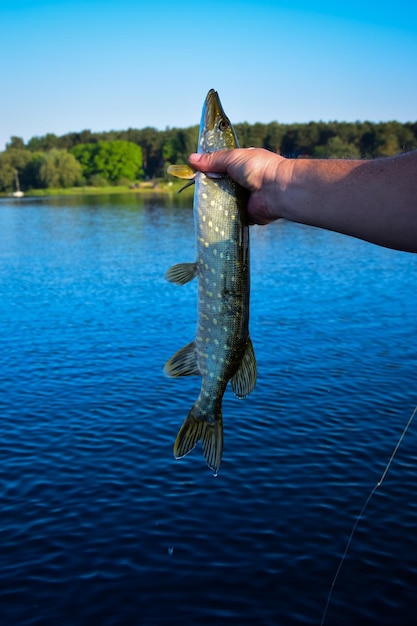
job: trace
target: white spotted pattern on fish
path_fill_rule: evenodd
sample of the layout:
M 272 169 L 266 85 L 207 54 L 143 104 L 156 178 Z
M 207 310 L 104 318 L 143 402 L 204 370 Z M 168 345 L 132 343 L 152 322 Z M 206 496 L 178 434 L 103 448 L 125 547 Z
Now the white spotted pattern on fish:
M 165 372 L 170 376 L 202 375 L 201 390 L 178 435 L 174 448 L 175 458 L 180 458 L 192 450 L 198 440 L 202 440 L 203 452 L 209 466 L 216 475 L 221 462 L 223 449 L 223 421 L 221 407 L 223 395 L 230 379 L 235 396 L 244 397 L 252 391 L 256 382 L 256 363 L 248 328 L 249 316 L 249 231 L 247 221 L 245 192 L 228 177 L 214 178 L 199 172 L 195 174 L 194 214 L 197 256 L 196 263 L 185 263 L 174 266 L 167 271 L 166 278 L 181 285 L 197 276 L 199 284 L 198 291 L 198 320 L 195 340 L 175 354 L 165 365 Z M 211 89 L 206 99 L 202 115 L 198 151 L 205 152 L 236 148 L 238 144 L 234 131 L 221 106 L 217 93 Z

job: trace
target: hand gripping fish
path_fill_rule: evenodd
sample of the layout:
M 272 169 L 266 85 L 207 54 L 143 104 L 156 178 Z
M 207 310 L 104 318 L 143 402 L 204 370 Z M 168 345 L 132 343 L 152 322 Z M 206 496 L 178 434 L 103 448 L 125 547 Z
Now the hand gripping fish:
M 228 177 L 216 177 L 193 171 L 190 167 L 178 165 L 168 167 L 168 172 L 178 177 L 191 179 L 195 182 L 194 213 L 197 258 L 195 263 L 182 263 L 171 267 L 164 275 L 168 281 L 182 285 L 198 277 L 198 316 L 195 340 L 180 350 L 165 364 L 164 372 L 171 377 L 202 375 L 201 391 L 179 432 L 174 447 L 174 457 L 180 458 L 189 453 L 200 439 L 206 462 L 216 476 L 222 459 L 223 441 L 222 399 L 229 379 L 236 397 L 243 398 L 253 391 L 256 383 L 256 362 L 248 327 L 249 319 L 249 231 L 247 217 L 245 191 Z M 237 148 L 238 143 L 234 130 L 221 105 L 217 92 L 210 89 L 203 107 L 197 152 L 204 153 Z

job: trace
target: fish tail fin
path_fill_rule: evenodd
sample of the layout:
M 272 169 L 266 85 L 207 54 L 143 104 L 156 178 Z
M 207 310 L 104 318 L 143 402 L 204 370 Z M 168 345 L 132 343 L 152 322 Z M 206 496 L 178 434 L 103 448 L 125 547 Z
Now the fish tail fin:
M 222 460 L 223 446 L 223 423 L 221 411 L 218 411 L 214 423 L 210 423 L 199 419 L 194 414 L 195 408 L 193 407 L 184 422 L 179 432 L 174 445 L 174 455 L 177 459 L 181 458 L 190 452 L 201 438 L 203 453 L 207 464 L 212 470 L 216 476 Z

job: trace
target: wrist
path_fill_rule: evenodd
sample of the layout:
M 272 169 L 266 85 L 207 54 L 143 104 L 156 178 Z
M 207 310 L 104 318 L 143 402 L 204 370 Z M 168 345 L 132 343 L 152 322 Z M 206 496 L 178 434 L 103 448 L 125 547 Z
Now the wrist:
M 277 155 L 277 159 L 272 163 L 266 172 L 265 188 L 267 193 L 268 211 L 272 220 L 280 218 L 291 219 L 291 199 L 293 191 L 293 186 L 294 168 L 296 160 L 282 157 Z

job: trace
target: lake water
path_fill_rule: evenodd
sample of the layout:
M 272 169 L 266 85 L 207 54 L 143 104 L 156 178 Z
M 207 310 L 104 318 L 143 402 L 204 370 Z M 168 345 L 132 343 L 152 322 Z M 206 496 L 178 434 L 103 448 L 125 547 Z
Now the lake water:
M 206 466 L 199 448 L 178 462 L 172 456 L 173 441 L 200 388 L 198 378 L 168 380 L 161 371 L 167 358 L 193 338 L 196 319 L 196 282 L 180 287 L 164 282 L 163 273 L 173 263 L 193 260 L 193 222 L 190 199 L 122 196 L 0 201 L 0 623 L 13 626 L 95 624 L 104 625 L 275 625 L 320 624 L 329 589 L 356 517 L 380 477 L 417 402 L 417 256 L 381 248 L 351 238 L 285 222 L 251 229 L 252 276 L 251 331 L 260 374 L 255 392 L 245 400 L 235 399 L 229 386 L 224 397 L 225 446 L 223 463 L 216 478 Z M 371 500 L 359 524 L 333 592 L 325 623 L 339 626 L 355 624 L 414 624 L 417 575 L 417 417 L 404 439 L 384 481 Z

